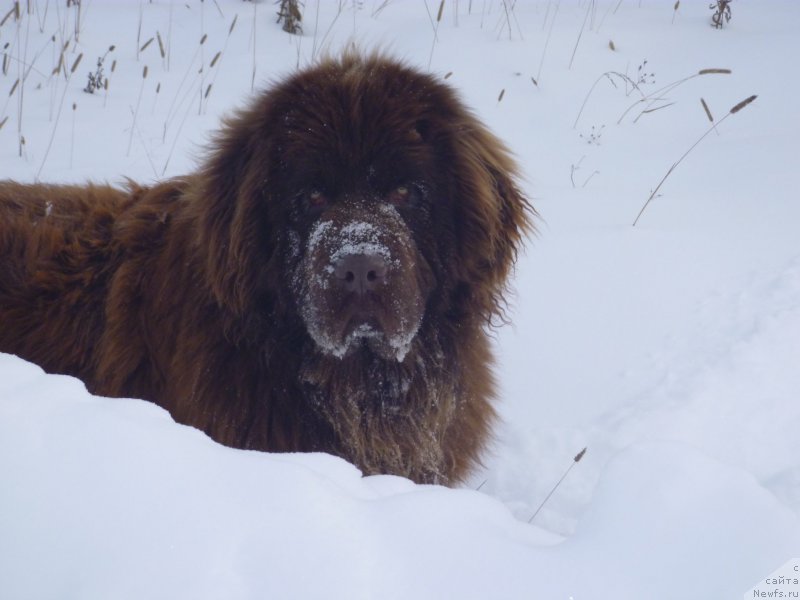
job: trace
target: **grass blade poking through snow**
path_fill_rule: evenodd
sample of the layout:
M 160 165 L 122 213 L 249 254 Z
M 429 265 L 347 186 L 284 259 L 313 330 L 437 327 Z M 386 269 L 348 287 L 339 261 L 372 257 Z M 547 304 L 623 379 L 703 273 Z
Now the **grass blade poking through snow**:
M 68 74 L 63 60 L 60 60 L 58 69 L 63 69 L 64 74 L 66 81 L 59 105 L 54 125 L 52 129 L 50 138 L 41 163 L 34 180 L 38 181 L 51 150 L 58 126 L 66 94 L 69 88 L 68 84 L 82 59 L 84 53 L 80 53 L 74 62 Z M 66 50 L 66 43 L 63 51 L 62 49 L 62 58 L 64 50 Z
M 574 457 L 573 461 L 556 484 L 547 495 L 528 521 L 528 524 L 532 522 L 550 498 L 567 476 L 572 469 L 584 456 L 588 448 L 584 448 Z
M 545 42 L 537 72 L 536 78 L 534 80 L 534 84 L 538 87 L 539 83 L 541 80 L 541 73 L 547 50 L 552 34 L 555 21 L 560 5 L 560 0 L 555 6 L 555 11 L 553 15 Z M 547 16 L 545 18 L 545 23 L 546 25 Z M 548 6 L 548 13 L 549 11 L 549 4 Z
M 587 22 L 592 9 L 594 6 L 594 0 L 591 2 L 587 3 L 587 9 L 585 17 L 573 50 L 568 69 L 571 70 L 578 47 L 580 42 Z
M 636 91 L 642 96 L 643 100 L 646 96 L 641 90 L 635 81 L 625 74 L 614 71 L 608 71 L 599 76 L 592 85 L 584 99 L 580 109 L 573 124 L 573 128 L 576 128 L 578 123 L 591 95 L 598 84 L 604 79 L 606 79 L 616 88 L 617 86 L 612 77 L 616 77 L 621 81 L 631 86 L 631 89 Z
M 710 109 L 704 99 L 701 96 L 700 100 L 701 104 L 708 119 L 712 124 L 712 127 L 714 124 L 714 118 L 710 110 Z M 719 132 L 717 132 L 715 127 L 715 131 L 719 136 Z
M 235 15 L 232 21 L 222 50 L 217 52 L 212 59 L 209 65 L 209 71 L 213 71 L 213 77 L 211 82 L 206 89 L 204 96 L 205 105 L 206 111 L 208 106 L 208 97 L 210 92 L 213 87 L 220 69 L 217 65 L 225 54 L 228 47 L 228 43 L 235 28 L 238 17 L 238 15 Z M 217 66 L 216 70 L 213 69 Z
M 716 125 L 713 124 L 669 169 L 649 197 L 642 207 L 632 225 L 635 226 L 649 204 L 656 196 L 659 190 L 669 176 L 675 169 L 698 144 L 720 124 L 731 115 L 735 114 L 754 101 L 758 96 L 752 95 L 734 106 L 730 110 Z
M 257 3 L 253 1 L 253 14 L 252 37 L 252 48 L 253 52 L 251 84 L 251 93 L 254 91 L 257 66 L 256 53 L 257 27 Z
M 730 75 L 732 71 L 726 68 L 706 68 L 679 80 L 675 81 L 644 96 L 626 109 L 616 123 L 619 125 L 628 113 L 634 108 L 642 103 L 648 103 L 644 110 L 649 110 L 655 102 L 662 100 L 664 95 L 670 92 L 679 86 L 697 77 L 714 74 Z
M 441 21 L 442 16 L 444 7 L 444 0 L 441 0 L 438 10 L 436 21 L 434 28 L 434 37 L 429 57 L 428 69 L 430 69 L 431 64 L 436 42 L 438 41 L 438 28 Z M 426 5 L 426 10 L 427 8 L 427 2 Z
M 77 103 L 73 102 L 72 107 L 72 128 L 70 148 L 70 169 L 73 169 L 74 153 L 75 126 L 75 115 L 77 107 Z
M 148 73 L 148 67 L 146 64 L 143 69 L 142 80 L 140 91 L 137 101 L 136 108 L 134 113 L 126 156 L 130 156 L 131 146 L 132 148 L 132 142 L 140 105 L 143 91 Z

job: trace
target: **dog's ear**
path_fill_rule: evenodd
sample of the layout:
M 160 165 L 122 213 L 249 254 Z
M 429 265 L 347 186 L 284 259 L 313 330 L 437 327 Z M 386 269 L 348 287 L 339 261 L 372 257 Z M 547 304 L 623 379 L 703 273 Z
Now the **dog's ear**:
M 456 215 L 461 277 L 471 288 L 484 316 L 489 317 L 502 315 L 501 298 L 507 277 L 514 263 L 523 238 L 533 231 L 533 219 L 535 212 L 519 188 L 517 167 L 509 152 L 501 142 L 471 115 L 463 115 L 451 142 L 454 148 L 451 174 L 453 188 L 451 198 Z
M 201 172 L 197 197 L 193 198 L 195 214 L 199 221 L 197 247 L 204 263 L 206 278 L 218 303 L 240 315 L 251 309 L 257 293 L 259 273 L 271 254 L 272 235 L 266 230 L 265 209 L 262 200 L 264 194 L 266 165 L 257 163 L 265 160 L 269 152 L 269 140 L 265 121 L 268 110 L 262 101 L 224 121 L 223 126 L 212 142 L 212 154 Z

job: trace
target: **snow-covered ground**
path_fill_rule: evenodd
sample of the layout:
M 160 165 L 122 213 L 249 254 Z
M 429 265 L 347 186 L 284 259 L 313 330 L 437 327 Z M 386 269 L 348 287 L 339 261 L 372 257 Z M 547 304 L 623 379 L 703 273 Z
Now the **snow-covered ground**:
M 766 576 L 789 560 L 788 574 L 800 568 L 800 201 L 796 62 L 800 52 L 800 3 L 790 0 L 735 0 L 725 29 L 711 29 L 708 1 L 634 0 L 447 1 L 437 26 L 437 1 L 305 2 L 304 36 L 289 36 L 275 24 L 275 4 L 234 0 L 129 2 L 84 0 L 75 43 L 77 8 L 40 0 L 0 26 L 0 51 L 7 56 L 0 83 L 0 175 L 25 181 L 152 180 L 191 171 L 218 119 L 260 86 L 350 42 L 384 49 L 448 80 L 483 120 L 516 151 L 541 220 L 516 273 L 513 324 L 496 333 L 503 422 L 492 454 L 465 490 L 420 486 L 389 476 L 364 478 L 348 463 L 325 455 L 269 455 L 222 448 L 148 402 L 91 398 L 77 380 L 48 374 L 12 356 L 0 355 L 0 598 L 600 598 L 752 598 L 775 589 Z M 709 127 L 701 96 L 718 122 L 733 106 L 754 93 L 758 100 L 721 123 L 672 172 L 635 227 L 630 225 L 662 176 Z M 109 90 L 86 95 L 87 73 L 112 44 L 104 64 Z M 589 450 L 529 525 L 530 518 L 584 445 Z M 653 106 L 636 100 L 711 67 L 732 73 L 699 75 L 661 93 Z M 71 77 L 51 75 L 65 41 L 67 70 L 84 54 Z M 800 597 L 800 585 L 790 584 L 783 597 Z

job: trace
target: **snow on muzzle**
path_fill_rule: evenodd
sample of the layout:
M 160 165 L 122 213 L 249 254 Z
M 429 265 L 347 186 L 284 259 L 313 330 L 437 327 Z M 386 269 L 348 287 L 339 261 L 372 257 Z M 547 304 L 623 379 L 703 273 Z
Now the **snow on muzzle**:
M 328 210 L 311 229 L 299 269 L 301 312 L 308 332 L 323 354 L 342 358 L 364 347 L 384 358 L 402 362 L 412 345 L 422 320 L 431 279 L 427 265 L 420 255 L 411 231 L 393 206 L 368 206 L 343 203 Z

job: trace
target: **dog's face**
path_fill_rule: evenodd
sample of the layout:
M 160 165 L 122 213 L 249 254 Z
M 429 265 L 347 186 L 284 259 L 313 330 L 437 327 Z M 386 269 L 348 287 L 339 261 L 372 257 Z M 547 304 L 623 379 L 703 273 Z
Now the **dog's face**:
M 422 92 L 417 82 L 375 75 L 379 81 L 373 81 L 361 71 L 321 83 L 316 77 L 298 83 L 287 103 L 277 109 L 282 114 L 281 127 L 274 139 L 273 163 L 282 165 L 272 204 L 282 210 L 277 219 L 286 224 L 288 248 L 279 252 L 285 261 L 297 310 L 319 352 L 339 359 L 365 349 L 384 359 L 403 362 L 424 322 L 431 297 L 441 293 L 449 277 L 442 265 L 440 248 L 453 245 L 436 239 L 453 231 L 454 214 L 445 194 L 435 150 L 426 134 L 426 105 L 414 102 Z
M 340 358 L 365 347 L 385 359 L 402 361 L 408 352 L 422 323 L 429 299 L 444 277 L 434 251 L 430 247 L 435 235 L 431 206 L 437 186 L 431 181 L 424 165 L 416 166 L 408 160 L 410 145 L 423 143 L 418 135 L 409 140 L 393 140 L 389 158 L 386 148 L 367 149 L 362 164 L 342 164 L 353 158 L 348 143 L 344 147 L 345 156 L 334 156 L 336 146 L 324 145 L 323 156 L 304 159 L 302 167 L 297 166 L 289 171 L 306 173 L 286 195 L 291 205 L 289 212 L 291 251 L 284 253 L 299 311 L 308 332 L 321 352 Z M 332 162 L 341 166 L 328 168 Z
M 205 216 L 213 235 L 210 261 L 220 301 L 241 312 L 252 310 L 254 298 L 269 296 L 272 312 L 297 316 L 320 354 L 340 359 L 365 351 L 388 361 L 403 362 L 426 327 L 440 327 L 446 321 L 456 328 L 461 319 L 486 319 L 497 313 L 499 297 L 521 235 L 527 224 L 526 203 L 513 184 L 514 167 L 502 145 L 463 108 L 450 89 L 431 77 L 382 58 L 345 57 L 291 77 L 227 123 L 218 139 L 219 152 L 206 171 L 215 203 Z

